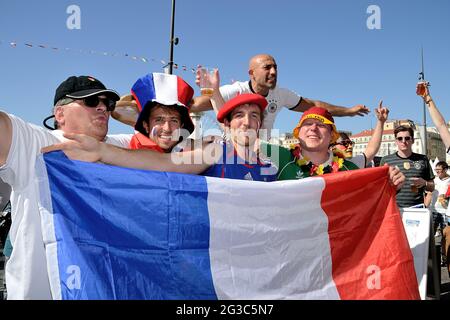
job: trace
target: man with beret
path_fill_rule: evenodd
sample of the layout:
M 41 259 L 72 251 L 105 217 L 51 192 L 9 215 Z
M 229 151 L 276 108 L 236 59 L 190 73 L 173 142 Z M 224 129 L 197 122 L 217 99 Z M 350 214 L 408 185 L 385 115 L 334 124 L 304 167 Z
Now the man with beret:
M 263 119 L 264 111 L 267 105 L 267 101 L 262 96 L 255 94 L 242 94 L 230 100 L 223 105 L 217 116 L 217 120 L 222 123 L 230 138 L 226 141 L 222 142 L 223 149 L 221 159 L 201 174 L 208 176 L 246 180 L 265 181 L 275 181 L 277 168 L 272 165 L 271 161 L 261 158 L 254 145 L 258 143 L 258 135 Z
M 53 114 L 44 120 L 44 124 L 50 131 L 28 123 L 13 115 L 0 112 L 0 178 L 12 187 L 11 199 L 12 215 L 12 223 L 10 231 L 10 236 L 13 249 L 12 254 L 6 265 L 5 273 L 8 295 L 8 299 L 52 299 L 50 289 L 44 244 L 39 213 L 39 194 L 38 181 L 35 169 L 36 158 L 40 153 L 41 148 L 64 140 L 63 133 L 75 133 L 88 135 L 97 141 L 114 144 L 120 146 L 128 146 L 130 139 L 130 135 L 107 136 L 109 116 L 120 96 L 115 91 L 108 89 L 98 80 L 89 76 L 72 76 L 60 84 L 56 91 L 54 101 Z M 45 122 L 54 118 L 54 128 Z

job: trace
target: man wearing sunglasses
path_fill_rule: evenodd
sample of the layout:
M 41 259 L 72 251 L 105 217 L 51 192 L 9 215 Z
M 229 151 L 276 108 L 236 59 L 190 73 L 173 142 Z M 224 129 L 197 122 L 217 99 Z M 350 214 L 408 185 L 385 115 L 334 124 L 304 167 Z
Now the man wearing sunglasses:
M 410 127 L 400 126 L 394 129 L 394 134 L 398 150 L 395 154 L 387 155 L 381 159 L 380 165 L 388 164 L 391 166 L 396 166 L 403 172 L 407 179 L 407 181 L 398 193 L 397 196 L 397 203 L 400 208 L 404 208 L 413 206 L 424 203 L 424 194 L 426 190 L 432 192 L 434 189 L 434 175 L 427 156 L 412 152 L 412 148 L 414 141 L 414 130 Z
M 12 221 L 10 236 L 13 249 L 12 254 L 6 265 L 5 271 L 8 299 L 51 299 L 44 245 L 39 214 L 39 200 L 38 178 L 35 169 L 36 160 L 42 148 L 65 140 L 63 133 L 82 133 L 101 141 L 119 146 L 128 147 L 132 135 L 107 136 L 109 116 L 120 96 L 115 91 L 108 89 L 98 80 L 92 77 L 84 76 L 72 76 L 63 82 L 56 90 L 54 101 L 53 114 L 44 120 L 44 125 L 52 131 L 32 125 L 13 115 L 7 114 L 0 111 L 0 178 L 12 187 L 11 199 Z M 47 120 L 54 118 L 54 128 L 48 125 Z
M 339 132 L 340 135 L 336 142 L 330 146 L 336 154 L 340 154 L 344 158 L 354 163 L 360 168 L 364 168 L 368 166 L 372 161 L 376 155 L 379 150 L 382 140 L 384 124 L 388 120 L 389 109 L 382 106 L 382 101 L 380 101 L 378 108 L 374 110 L 377 118 L 376 126 L 372 133 L 372 137 L 368 143 L 366 148 L 363 153 L 355 156 L 353 156 L 353 141 L 351 141 L 347 134 L 343 132 Z
M 331 146 L 337 152 L 341 152 L 344 158 L 352 158 L 353 156 L 353 148 L 354 142 L 350 140 L 349 136 L 344 132 L 339 132 L 340 136 L 336 142 L 332 145 Z

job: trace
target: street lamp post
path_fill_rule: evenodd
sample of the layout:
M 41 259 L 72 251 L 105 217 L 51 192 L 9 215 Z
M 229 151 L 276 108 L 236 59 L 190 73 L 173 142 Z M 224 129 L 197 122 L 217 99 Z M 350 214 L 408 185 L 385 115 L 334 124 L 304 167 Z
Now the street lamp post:
M 179 39 L 176 37 L 174 37 L 175 21 L 175 4 L 176 0 L 172 0 L 172 10 L 171 21 L 170 40 L 170 55 L 168 64 L 169 68 L 169 75 L 173 73 L 174 58 L 173 60 L 174 45 L 178 45 Z
M 428 152 L 427 143 L 427 131 L 426 112 L 426 107 L 425 100 L 423 100 L 423 123 L 424 131 L 423 135 L 424 143 L 424 153 L 426 156 Z M 419 81 L 423 81 L 425 82 L 424 63 L 424 61 L 423 46 L 421 52 L 422 66 L 422 70 L 419 74 Z

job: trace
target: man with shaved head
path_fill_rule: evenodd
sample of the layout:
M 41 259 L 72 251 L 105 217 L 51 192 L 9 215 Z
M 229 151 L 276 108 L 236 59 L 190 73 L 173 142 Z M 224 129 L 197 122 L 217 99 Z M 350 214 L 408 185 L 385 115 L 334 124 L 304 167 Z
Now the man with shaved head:
M 303 112 L 314 106 L 325 108 L 334 116 L 353 116 L 358 115 L 362 116 L 370 112 L 363 104 L 348 108 L 334 105 L 324 102 L 303 97 L 287 89 L 277 87 L 277 65 L 274 58 L 267 54 L 258 54 L 250 59 L 248 72 L 251 80 L 244 82 L 236 82 L 230 85 L 221 86 L 220 91 L 226 102 L 227 101 L 239 94 L 248 93 L 256 93 L 265 97 L 268 102 L 268 105 L 264 114 L 264 122 L 261 129 L 268 129 L 270 139 L 270 131 L 273 127 L 276 116 L 280 111 L 283 106 L 290 110 L 298 112 Z M 191 112 L 205 111 L 212 108 L 209 97 L 204 96 L 194 98 L 191 108 Z M 200 77 L 197 74 L 197 83 Z

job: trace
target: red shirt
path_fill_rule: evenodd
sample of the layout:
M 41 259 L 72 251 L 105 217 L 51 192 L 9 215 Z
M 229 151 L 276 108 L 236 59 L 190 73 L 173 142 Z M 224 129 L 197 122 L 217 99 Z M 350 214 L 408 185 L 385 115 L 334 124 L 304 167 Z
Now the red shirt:
M 129 148 L 132 149 L 147 149 L 155 151 L 162 153 L 166 152 L 161 148 L 152 140 L 146 136 L 140 133 L 136 133 L 131 139 Z

